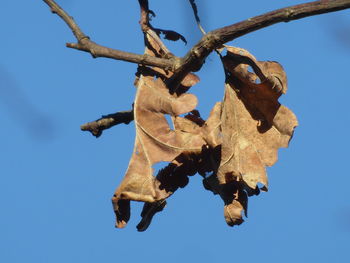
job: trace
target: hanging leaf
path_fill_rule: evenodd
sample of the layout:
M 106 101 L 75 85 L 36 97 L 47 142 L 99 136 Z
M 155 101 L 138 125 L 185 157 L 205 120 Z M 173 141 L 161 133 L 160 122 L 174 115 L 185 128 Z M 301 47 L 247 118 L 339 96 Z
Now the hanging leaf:
M 261 193 L 257 183 L 263 184 L 262 190 L 267 190 L 268 183 L 265 166 L 272 166 L 277 160 L 277 152 L 280 147 L 287 147 L 297 123 L 296 118 L 292 112 L 278 102 L 278 98 L 287 91 L 286 76 L 282 67 L 276 62 L 259 62 L 245 50 L 228 46 L 227 55 L 222 59 L 227 73 L 224 101 L 215 104 L 207 121 L 201 119 L 198 111 L 194 111 L 198 99 L 193 95 L 184 92 L 199 80 L 194 74 L 189 74 L 182 82 L 182 92 L 170 93 L 166 83 L 173 73 L 159 68 L 140 68 L 136 83 L 137 91 L 134 106 L 134 117 L 136 132 L 134 151 L 124 178 L 114 195 L 112 200 L 117 220 L 116 227 L 125 227 L 130 217 L 130 201 L 138 201 L 145 202 L 141 215 L 142 219 L 136 228 L 140 231 L 146 230 L 155 214 L 163 210 L 166 205 L 166 199 L 178 189 L 187 186 L 188 177 L 198 173 L 204 177 L 203 182 L 205 188 L 220 196 L 224 202 L 224 215 L 228 226 L 238 225 L 243 222 L 242 213 L 247 216 L 248 197 Z M 148 35 L 148 46 L 145 53 L 157 56 L 167 56 L 171 55 L 158 38 Z M 170 163 L 154 177 L 153 165 L 159 162 L 166 162 Z M 165 115 L 170 115 L 173 123 L 173 130 L 168 124 Z M 184 118 L 178 115 L 189 113 Z M 254 72 L 249 71 L 250 66 Z
M 225 94 L 221 109 L 217 109 L 212 112 L 208 127 L 220 127 L 220 131 L 213 129 L 214 135 L 208 141 L 215 148 L 221 141 L 221 150 L 220 163 L 215 175 L 216 180 L 206 181 L 208 188 L 222 197 L 225 203 L 225 221 L 230 225 L 240 224 L 242 221 L 241 212 L 246 209 L 247 195 L 258 194 L 257 183 L 264 184 L 263 190 L 267 190 L 268 183 L 265 166 L 272 166 L 277 160 L 277 152 L 280 147 L 287 147 L 297 123 L 296 117 L 290 110 L 279 103 L 278 98 L 287 91 L 286 75 L 281 66 L 276 62 L 259 62 L 245 50 L 233 47 L 228 49 L 228 53 L 223 59 L 225 67 L 228 72 L 225 87 Z M 248 72 L 249 65 L 256 73 Z M 259 74 L 260 84 L 256 83 Z M 221 112 L 220 120 L 216 116 Z
M 182 163 L 175 160 L 181 156 L 200 152 L 205 143 L 200 133 L 199 126 L 187 119 L 178 116 L 191 111 L 197 106 L 197 98 L 191 94 L 170 94 L 164 80 L 173 74 L 157 68 L 140 68 L 136 83 L 137 89 L 134 105 L 134 119 L 136 131 L 136 135 L 133 153 L 125 176 L 115 193 L 112 200 L 117 221 L 116 227 L 125 227 L 130 217 L 130 200 L 146 202 L 142 215 L 143 219 L 137 228 L 142 231 L 148 226 L 154 214 L 165 207 L 165 198 L 169 197 L 176 189 L 182 185 L 180 176 L 174 177 L 171 172 L 180 168 Z M 160 39 L 152 35 L 146 34 L 147 44 L 145 54 L 157 56 L 163 56 L 171 53 L 164 46 Z M 159 162 L 172 162 L 171 168 L 160 172 L 156 178 L 153 174 L 154 172 L 152 166 Z M 193 74 L 189 74 L 182 82 L 183 86 L 190 87 L 200 80 Z M 165 116 L 166 114 L 170 115 L 174 124 L 174 131 L 170 128 Z M 182 180 L 187 179 L 187 175 L 182 175 Z
M 153 176 L 153 165 L 159 162 L 171 162 L 178 156 L 182 154 L 200 152 L 204 142 L 198 131 L 198 135 L 188 131 L 188 127 L 181 126 L 182 129 L 171 130 L 165 117 L 164 114 L 168 114 L 174 117 L 192 111 L 195 107 L 197 103 L 196 96 L 189 94 L 185 94 L 178 97 L 171 95 L 161 79 L 154 80 L 152 77 L 142 75 L 138 82 L 137 92 L 134 104 L 134 118 L 136 130 L 136 136 L 133 154 L 125 176 L 114 196 L 113 202 L 117 217 L 117 226 L 121 227 L 125 226 L 127 217 L 124 217 L 120 205 L 125 205 L 125 200 L 130 200 L 154 203 L 164 199 L 170 195 L 165 189 L 160 190 L 160 181 Z M 178 117 L 174 127 L 183 119 Z

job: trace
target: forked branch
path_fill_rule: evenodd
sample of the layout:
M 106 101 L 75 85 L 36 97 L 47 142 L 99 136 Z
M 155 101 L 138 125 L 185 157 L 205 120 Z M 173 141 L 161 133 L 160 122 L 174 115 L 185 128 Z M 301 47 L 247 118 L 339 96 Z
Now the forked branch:
M 207 56 L 214 50 L 219 48 L 224 44 L 237 38 L 252 32 L 280 22 L 288 22 L 310 16 L 338 11 L 350 8 L 350 0 L 321 0 L 292 6 L 280 9 L 258 16 L 250 18 L 241 22 L 217 29 L 207 33 L 202 38 L 184 57 L 180 59 L 176 57 L 166 58 L 159 58 L 146 55 L 141 55 L 122 51 L 102 46 L 90 40 L 82 31 L 72 18 L 53 0 L 43 0 L 51 9 L 51 11 L 61 17 L 71 29 L 78 42 L 79 43 L 66 43 L 68 47 L 88 52 L 94 57 L 105 57 L 145 65 L 168 69 L 175 72 L 173 79 L 176 82 L 190 72 L 200 70 Z
M 171 58 L 167 59 L 159 58 L 147 55 L 143 55 L 122 51 L 106 47 L 98 44 L 90 40 L 90 38 L 86 35 L 83 32 L 70 15 L 66 12 L 53 0 L 42 0 L 51 8 L 51 12 L 56 14 L 61 17 L 68 26 L 72 31 L 74 35 L 78 42 L 76 43 L 67 43 L 66 45 L 67 47 L 76 49 L 90 53 L 94 58 L 100 57 L 104 57 L 109 58 L 145 65 L 154 66 L 166 69 L 173 70 L 173 66 L 176 65 L 175 58 Z

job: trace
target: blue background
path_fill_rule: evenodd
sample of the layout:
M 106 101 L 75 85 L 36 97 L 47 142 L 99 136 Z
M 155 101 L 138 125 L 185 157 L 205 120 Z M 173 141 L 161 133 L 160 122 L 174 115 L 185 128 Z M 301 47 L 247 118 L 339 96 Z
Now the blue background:
M 284 66 L 289 78 L 288 94 L 280 100 L 298 115 L 299 124 L 289 148 L 279 150 L 279 161 L 268 170 L 270 191 L 249 199 L 249 219 L 239 227 L 229 228 L 223 219 L 223 205 L 221 199 L 204 190 L 199 176 L 191 177 L 189 185 L 171 197 L 165 210 L 157 214 L 148 230 L 142 233 L 137 232 L 135 227 L 140 218 L 141 204 L 132 203 L 132 217 L 126 229 L 114 229 L 114 216 L 110 199 L 124 174 L 133 149 L 134 124 L 117 126 L 105 132 L 99 139 L 80 131 L 79 125 L 98 118 L 103 114 L 130 109 L 135 91 L 133 84 L 136 65 L 102 58 L 94 59 L 87 53 L 66 48 L 65 42 L 76 42 L 71 32 L 59 18 L 51 13 L 43 1 L 20 1 L 2 0 L 0 12 L 0 150 L 0 207 L 0 262 L 72 263 L 83 262 L 232 262 L 347 262 L 350 239 L 349 164 L 350 130 L 349 104 L 350 10 L 275 25 L 240 38 L 230 44 L 247 49 L 260 60 L 277 60 Z M 73 16 L 83 30 L 93 41 L 110 47 L 141 54 L 143 50 L 142 35 L 138 26 L 139 10 L 137 1 L 87 0 L 62 1 L 58 3 Z M 219 1 L 197 0 L 204 28 L 208 31 L 278 8 L 303 2 L 299 1 L 252 0 L 248 1 Z M 158 16 L 151 21 L 155 27 L 175 30 L 183 34 L 189 42 L 187 46 L 180 42 L 165 42 L 175 55 L 183 56 L 201 37 L 187 1 L 155 1 L 150 1 L 150 7 Z M 224 75 L 218 58 L 212 54 L 198 75 L 202 81 L 190 90 L 199 97 L 199 109 L 205 119 L 213 105 L 223 97 Z

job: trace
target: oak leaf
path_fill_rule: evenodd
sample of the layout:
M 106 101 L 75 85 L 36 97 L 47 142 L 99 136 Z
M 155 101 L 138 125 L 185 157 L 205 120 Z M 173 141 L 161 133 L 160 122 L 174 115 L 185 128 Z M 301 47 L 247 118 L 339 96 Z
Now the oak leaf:
M 246 50 L 229 46 L 227 54 L 223 59 L 224 65 L 227 71 L 227 78 L 225 86 L 225 96 L 220 108 L 216 105 L 210 116 L 206 128 L 214 131 L 216 136 L 206 139 L 213 148 L 221 144 L 221 150 L 220 161 L 214 179 L 205 179 L 207 188 L 220 195 L 225 203 L 224 213 L 226 221 L 229 225 L 240 224 L 243 220 L 240 213 L 246 209 L 247 196 L 259 193 L 257 187 L 258 183 L 264 184 L 262 190 L 267 190 L 268 182 L 266 172 L 266 166 L 272 166 L 277 160 L 277 152 L 280 147 L 287 147 L 289 142 L 292 137 L 294 129 L 298 124 L 295 115 L 287 108 L 279 103 L 278 99 L 287 89 L 287 82 L 286 75 L 282 67 L 276 62 L 259 62 Z M 254 72 L 249 72 L 249 65 L 253 68 Z M 256 83 L 259 77 L 261 83 Z M 217 118 L 220 113 L 220 120 Z
M 163 82 L 160 78 L 154 80 L 152 76 L 142 76 L 138 82 L 137 91 L 134 106 L 134 117 L 136 132 L 135 144 L 132 156 L 125 176 L 114 196 L 113 202 L 117 217 L 117 226 L 121 227 L 125 226 L 128 216 L 128 211 L 125 218 L 122 214 L 125 209 L 120 207 L 121 205 L 127 209 L 129 205 L 125 200 L 132 200 L 153 203 L 163 200 L 171 194 L 164 189 L 160 189 L 160 181 L 153 176 L 153 165 L 159 162 L 171 162 L 178 156 L 185 153 L 191 153 L 200 152 L 204 143 L 199 131 L 195 135 L 193 127 L 188 127 L 189 124 L 182 118 L 177 116 L 191 111 L 196 107 L 197 101 L 196 97 L 191 94 L 184 94 L 178 97 L 171 95 Z M 169 114 L 175 119 L 175 130 L 171 130 L 164 114 Z
M 140 231 L 144 230 L 149 224 L 154 214 L 163 209 L 166 203 L 164 199 L 168 197 L 179 187 L 183 187 L 187 178 L 186 174 L 177 172 L 177 176 L 173 176 L 174 170 L 178 171 L 186 160 L 180 161 L 174 160 L 181 156 L 200 152 L 205 142 L 201 136 L 199 126 L 187 119 L 178 116 L 193 111 L 197 104 L 197 98 L 191 94 L 171 94 L 165 82 L 173 73 L 162 69 L 141 67 L 136 83 L 137 89 L 134 105 L 134 118 L 136 135 L 133 153 L 126 173 L 121 183 L 117 189 L 112 199 L 117 221 L 116 227 L 125 227 L 130 216 L 130 200 L 145 202 L 142 214 L 142 220 L 138 227 Z M 171 55 L 158 37 L 159 36 L 152 34 L 146 34 L 147 44 L 145 54 L 156 56 L 167 56 Z M 200 80 L 193 74 L 188 74 L 180 84 L 188 89 Z M 152 166 L 159 162 L 171 162 L 169 168 L 162 171 L 155 178 Z M 170 115 L 174 125 L 174 130 L 171 129 L 165 116 L 166 114 Z
M 287 89 L 287 78 L 282 66 L 276 62 L 266 62 L 258 61 L 246 50 L 227 46 L 227 55 L 222 58 L 226 73 L 225 93 L 224 100 L 215 104 L 208 119 L 204 121 L 195 109 L 198 98 L 185 92 L 200 80 L 193 74 L 188 74 L 182 81 L 180 87 L 174 92 L 166 85 L 173 72 L 154 67 L 140 67 L 136 83 L 137 89 L 134 105 L 134 116 L 136 135 L 133 153 L 125 177 L 116 191 L 112 200 L 117 220 L 116 227 L 124 227 L 130 218 L 130 201 L 138 201 L 145 202 L 141 215 L 142 219 L 136 228 L 140 231 L 147 229 L 154 215 L 166 206 L 166 199 L 178 189 L 187 186 L 188 177 L 198 173 L 204 177 L 203 182 L 205 188 L 220 196 L 224 202 L 224 214 L 227 224 L 231 226 L 240 224 L 244 221 L 242 217 L 243 211 L 247 217 L 248 196 L 259 195 L 260 190 L 267 190 L 268 184 L 265 166 L 272 166 L 277 160 L 277 152 L 280 147 L 287 147 L 297 123 L 296 117 L 290 110 L 279 103 L 278 99 Z M 172 56 L 158 37 L 151 33 L 146 35 L 147 43 L 146 54 L 162 57 Z M 159 162 L 170 163 L 154 176 L 153 165 Z M 170 115 L 173 123 L 173 130 L 168 124 L 165 115 Z M 183 117 L 179 116 L 186 113 L 190 113 Z M 264 187 L 257 187 L 260 182 Z M 254 72 L 249 71 L 250 66 Z

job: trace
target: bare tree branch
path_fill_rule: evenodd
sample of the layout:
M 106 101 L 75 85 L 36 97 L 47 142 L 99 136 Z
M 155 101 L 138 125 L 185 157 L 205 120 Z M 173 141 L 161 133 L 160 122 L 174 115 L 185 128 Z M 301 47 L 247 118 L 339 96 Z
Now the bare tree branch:
M 128 111 L 118 112 L 117 113 L 106 115 L 99 119 L 98 120 L 81 125 L 81 130 L 84 131 L 90 131 L 92 135 L 93 135 L 97 138 L 102 135 L 103 130 L 108 129 L 114 126 L 122 123 L 127 124 L 129 124 L 134 119 L 133 114 L 133 110 Z
M 221 28 L 212 31 L 203 36 L 201 40 L 181 59 L 175 56 L 164 58 L 159 58 L 147 55 L 141 55 L 113 49 L 99 45 L 90 40 L 81 30 L 71 17 L 53 0 L 43 0 L 51 9 L 52 12 L 58 14 L 66 23 L 70 28 L 78 41 L 78 43 L 67 43 L 67 47 L 73 48 L 91 53 L 92 57 L 104 57 L 136 63 L 144 65 L 153 66 L 173 71 L 175 73 L 169 83 L 169 85 L 177 85 L 189 72 L 198 71 L 202 66 L 206 58 L 212 51 L 221 47 L 225 43 L 252 32 L 280 22 L 287 22 L 310 16 L 338 11 L 350 8 L 350 0 L 323 0 L 306 3 L 288 7 L 269 12 L 259 16 L 253 17 L 241 22 Z M 148 8 L 148 1 L 144 0 L 139 0 L 141 7 L 141 18 L 143 25 L 148 25 L 148 16 L 151 11 Z M 149 31 L 146 26 L 143 30 Z
M 145 54 L 141 55 L 122 51 L 102 46 L 95 43 L 85 38 L 82 43 L 67 43 L 66 46 L 72 48 L 83 51 L 89 52 L 95 58 L 102 57 L 125 61 L 138 64 L 157 67 L 173 71 L 175 66 L 179 63 L 174 61 L 177 59 L 175 57 L 164 59 L 166 58 L 160 58 L 152 56 Z
M 42 0 L 51 8 L 51 12 L 60 16 L 69 27 L 72 31 L 74 35 L 78 41 L 79 42 L 85 38 L 87 38 L 87 37 L 81 30 L 75 22 L 73 18 L 74 17 L 69 16 L 55 1 L 49 0 Z
M 292 6 L 280 9 L 258 16 L 250 18 L 244 21 L 208 32 L 181 60 L 181 65 L 176 70 L 170 85 L 175 85 L 189 72 L 199 70 L 203 64 L 207 56 L 214 50 L 220 48 L 223 44 L 254 31 L 282 22 L 287 22 L 315 15 L 338 11 L 350 8 L 350 0 L 321 0 Z
M 145 54 L 143 55 L 136 54 L 118 50 L 102 46 L 90 40 L 88 36 L 83 33 L 72 17 L 67 14 L 54 0 L 43 0 L 51 9 L 51 11 L 61 17 L 64 21 L 69 27 L 72 31 L 78 42 L 79 43 L 67 43 L 66 45 L 67 47 L 77 49 L 83 51 L 88 52 L 95 58 L 99 57 L 103 57 L 110 58 L 118 60 L 122 60 L 143 65 L 154 66 L 166 69 L 173 70 L 174 66 L 178 64 L 176 61 L 176 57 L 167 58 L 167 59 L 150 56 Z

